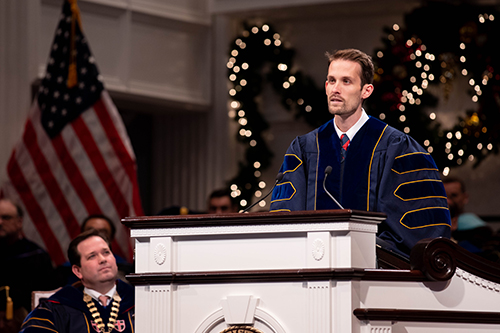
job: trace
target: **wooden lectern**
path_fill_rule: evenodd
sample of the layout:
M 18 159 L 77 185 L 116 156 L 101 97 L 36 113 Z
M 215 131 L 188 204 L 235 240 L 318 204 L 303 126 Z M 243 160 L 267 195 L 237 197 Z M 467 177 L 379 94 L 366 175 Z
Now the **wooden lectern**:
M 135 273 L 127 276 L 136 289 L 135 330 L 139 333 L 320 333 L 377 332 L 381 333 L 442 332 L 500 332 L 500 266 L 487 262 L 459 248 L 447 239 L 426 240 L 418 244 L 412 252 L 411 269 L 377 269 L 375 236 L 378 224 L 385 219 L 385 214 L 348 210 L 285 212 L 283 213 L 264 213 L 209 215 L 162 216 L 127 218 L 121 221 L 131 229 L 131 235 L 135 240 Z

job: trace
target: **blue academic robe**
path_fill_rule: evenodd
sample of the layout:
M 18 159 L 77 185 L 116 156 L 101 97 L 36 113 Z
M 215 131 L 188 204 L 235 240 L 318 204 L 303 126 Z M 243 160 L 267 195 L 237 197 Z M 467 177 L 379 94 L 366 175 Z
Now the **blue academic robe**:
M 323 189 L 323 182 L 327 165 L 333 169 L 326 179 L 326 188 L 344 208 L 349 209 L 387 213 L 387 219 L 379 227 L 378 236 L 390 244 L 394 249 L 408 254 L 417 241 L 425 238 L 450 237 L 450 218 L 445 191 L 440 178 L 439 172 L 432 157 L 412 138 L 371 116 L 353 138 L 348 148 L 346 159 L 342 162 L 340 141 L 334 127 L 333 120 L 309 133 L 298 137 L 292 142 L 286 153 L 280 171 L 284 176 L 273 192 L 270 211 L 321 210 L 340 208 Z
M 92 333 L 99 332 L 87 305 L 83 300 L 83 287 L 76 287 L 72 285 L 67 285 L 53 295 L 46 301 L 43 302 L 27 316 L 22 326 L 20 333 L 56 332 L 57 333 Z M 121 299 L 117 320 L 113 332 L 128 333 L 134 333 L 134 288 L 118 279 L 117 282 L 117 292 Z M 111 306 L 103 307 L 95 300 L 95 304 L 105 324 L 109 323 L 108 322 L 111 310 Z

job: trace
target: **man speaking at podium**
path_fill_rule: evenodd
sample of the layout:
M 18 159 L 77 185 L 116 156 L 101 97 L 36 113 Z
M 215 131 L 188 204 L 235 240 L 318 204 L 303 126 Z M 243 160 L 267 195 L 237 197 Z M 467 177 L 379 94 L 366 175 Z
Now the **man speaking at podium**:
M 366 114 L 361 103 L 373 93 L 374 67 L 370 56 L 358 50 L 346 49 L 327 54 L 329 62 L 328 74 L 325 86 L 329 111 L 334 116 L 332 120 L 309 133 L 298 137 L 292 142 L 286 153 L 280 171 L 284 176 L 274 189 L 271 204 L 271 211 L 318 210 L 342 208 L 387 213 L 387 220 L 379 226 L 377 242 L 394 251 L 408 255 L 416 242 L 423 238 L 450 237 L 450 218 L 445 191 L 440 179 L 439 172 L 431 156 L 411 137 Z

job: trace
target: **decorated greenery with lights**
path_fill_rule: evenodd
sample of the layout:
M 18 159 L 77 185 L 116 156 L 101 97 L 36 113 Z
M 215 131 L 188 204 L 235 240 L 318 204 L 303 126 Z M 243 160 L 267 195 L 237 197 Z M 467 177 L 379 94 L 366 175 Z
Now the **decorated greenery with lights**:
M 433 156 L 445 176 L 451 167 L 459 166 L 469 161 L 478 166 L 488 154 L 498 154 L 500 126 L 500 51 L 497 42 L 500 31 L 500 16 L 494 7 L 467 5 L 457 5 L 441 2 L 430 2 L 405 16 L 404 24 L 384 28 L 383 47 L 373 52 L 375 67 L 374 93 L 364 104 L 369 114 L 412 136 Z M 260 112 L 259 98 L 265 81 L 270 82 L 285 108 L 314 128 L 331 119 L 324 96 L 324 88 L 316 86 L 313 80 L 302 72 L 292 70 L 295 51 L 292 47 L 285 47 L 280 35 L 268 24 L 253 26 L 247 24 L 232 44 L 227 66 L 230 85 L 229 93 L 231 101 L 229 114 L 239 125 L 238 140 L 246 146 L 245 160 L 240 162 L 238 175 L 230 182 L 233 197 L 238 198 L 242 208 L 261 197 L 266 185 L 260 178 L 263 170 L 269 166 L 273 154 L 266 143 L 263 133 L 270 126 Z M 475 108 L 466 111 L 466 117 L 457 116 L 456 124 L 449 128 L 443 128 L 439 121 L 438 100 L 448 98 L 458 76 L 463 76 L 468 80 L 470 88 L 463 92 L 474 102 Z
M 495 8 L 491 7 L 467 5 L 456 5 L 440 2 L 432 2 L 426 6 L 416 9 L 405 17 L 404 26 L 395 25 L 385 29 L 384 48 L 375 51 L 374 58 L 376 65 L 375 92 L 367 102 L 367 107 L 373 116 L 377 116 L 389 124 L 411 135 L 431 153 L 440 169 L 446 176 L 451 167 L 459 166 L 469 161 L 478 166 L 488 154 L 498 153 L 500 125 L 500 50 L 497 45 L 500 23 L 496 18 L 500 18 Z M 469 82 L 469 89 L 460 93 L 471 99 L 476 107 L 466 111 L 466 116 L 457 116 L 456 124 L 450 128 L 443 128 L 439 122 L 439 109 L 435 108 L 438 98 L 447 99 L 459 75 L 463 77 Z

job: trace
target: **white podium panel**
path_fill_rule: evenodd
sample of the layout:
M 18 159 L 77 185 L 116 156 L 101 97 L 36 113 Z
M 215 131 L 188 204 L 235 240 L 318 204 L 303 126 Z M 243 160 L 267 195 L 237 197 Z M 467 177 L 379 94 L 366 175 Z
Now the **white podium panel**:
M 349 268 L 354 267 L 375 268 L 375 234 L 377 230 L 377 224 L 384 220 L 383 216 L 369 217 L 360 215 L 355 218 L 347 215 L 341 221 L 338 216 L 329 220 L 308 223 L 306 218 L 298 223 L 295 219 L 285 220 L 278 224 L 273 220 L 275 213 L 239 214 L 224 215 L 228 219 L 215 226 L 212 220 L 206 221 L 199 218 L 194 221 L 184 222 L 181 217 L 170 223 L 157 221 L 161 228 L 132 229 L 131 235 L 135 240 L 136 273 L 163 272 L 183 272 L 229 270 L 288 269 L 319 268 Z M 245 224 L 233 224 L 241 219 Z M 148 225 L 154 222 L 148 219 Z
M 131 234 L 136 243 L 135 256 L 136 272 L 127 277 L 136 287 L 136 332 L 160 333 L 340 333 L 357 332 L 361 333 L 462 332 L 500 332 L 500 270 L 469 256 L 448 240 L 439 239 L 420 243 L 412 253 L 412 264 L 416 269 L 393 269 L 377 269 L 375 237 L 377 226 L 384 218 L 383 214 L 344 210 L 284 213 L 267 213 L 130 218 L 124 219 L 123 223 L 131 228 Z M 490 271 L 487 277 L 481 276 L 484 269 Z

